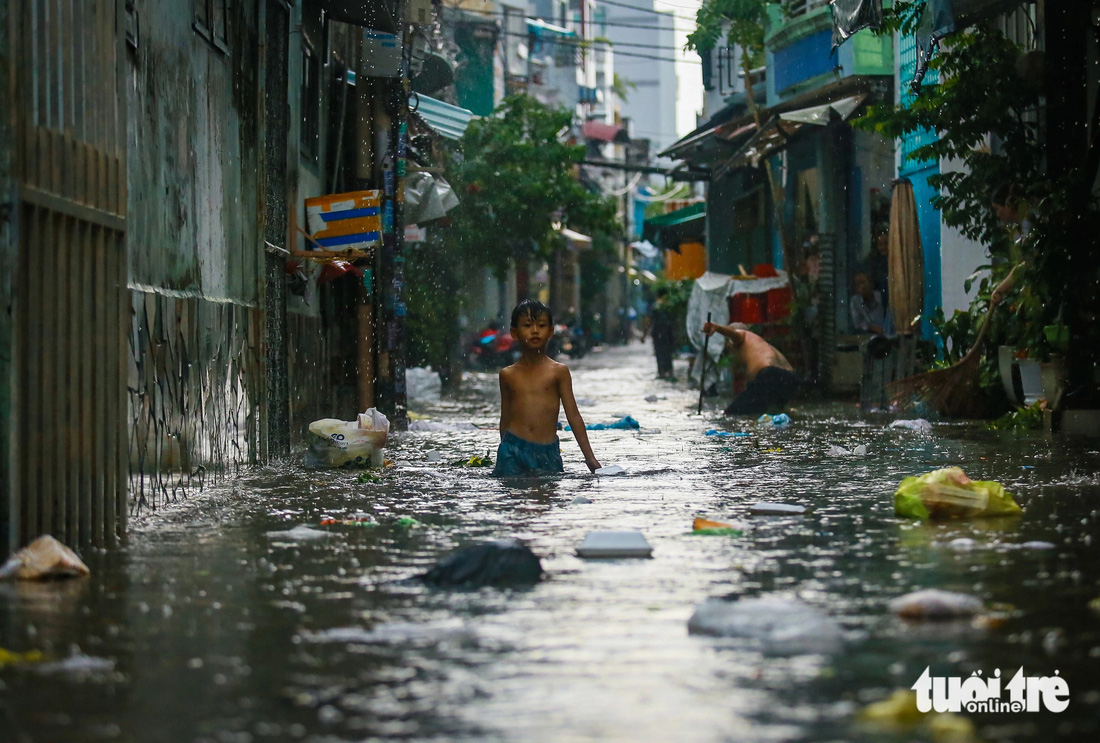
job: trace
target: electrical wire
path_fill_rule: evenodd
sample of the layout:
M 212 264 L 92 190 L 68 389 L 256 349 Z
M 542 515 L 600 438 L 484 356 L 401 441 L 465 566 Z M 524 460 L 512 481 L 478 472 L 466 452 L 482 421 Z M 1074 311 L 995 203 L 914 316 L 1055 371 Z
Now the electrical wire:
M 617 56 L 654 60 L 658 61 L 679 62 L 689 64 L 702 64 L 701 60 L 695 60 L 688 58 L 672 58 L 621 51 L 617 51 L 612 48 L 613 53 Z M 585 50 L 589 48 L 585 42 L 577 42 L 564 39 L 539 39 L 542 43 L 555 44 L 560 44 L 564 46 L 570 46 L 576 49 Z M 522 34 L 510 32 L 502 32 L 502 35 L 515 37 L 530 38 L 530 34 Z
M 635 174 L 631 182 L 626 186 L 623 189 L 617 190 L 606 191 L 605 194 L 611 196 L 620 196 L 628 192 L 635 187 L 642 177 L 644 175 L 640 172 Z
M 570 23 L 576 25 L 587 25 L 654 30 L 667 31 L 675 29 L 668 26 L 643 25 L 593 20 L 588 20 L 570 19 Z M 491 16 L 502 17 L 506 15 L 504 11 L 491 11 L 483 12 L 477 11 L 476 15 L 487 17 Z M 447 9 L 464 11 L 468 9 L 461 8 L 454 5 L 444 5 Z M 526 20 L 537 20 L 549 23 L 550 21 L 545 20 L 528 16 Z M 468 11 L 474 14 L 475 11 Z
M 662 11 L 655 9 L 651 9 L 633 6 L 626 3 L 614 2 L 611 0 L 599 0 L 600 5 L 614 6 L 639 12 L 655 14 L 664 17 L 675 18 L 681 20 L 686 20 L 692 22 L 696 22 L 696 17 L 680 16 L 668 11 Z

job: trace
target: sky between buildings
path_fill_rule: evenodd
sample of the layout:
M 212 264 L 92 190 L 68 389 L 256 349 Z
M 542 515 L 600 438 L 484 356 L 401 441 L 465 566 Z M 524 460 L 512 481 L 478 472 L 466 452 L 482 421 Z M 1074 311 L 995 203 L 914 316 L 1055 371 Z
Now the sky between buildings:
M 679 61 L 674 64 L 678 81 L 678 96 L 676 114 L 677 137 L 682 137 L 697 127 L 697 115 L 702 111 L 703 101 L 703 91 L 700 58 L 695 52 L 684 52 L 683 47 L 687 36 L 695 27 L 694 19 L 701 0 L 654 0 L 654 10 L 666 11 L 674 14 L 674 29 L 677 50 L 674 54 Z

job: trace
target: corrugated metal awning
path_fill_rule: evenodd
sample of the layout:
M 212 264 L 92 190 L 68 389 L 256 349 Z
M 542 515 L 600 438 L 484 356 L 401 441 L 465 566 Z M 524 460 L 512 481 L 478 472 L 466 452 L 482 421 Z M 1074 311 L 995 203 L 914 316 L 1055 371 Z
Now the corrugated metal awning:
M 605 142 L 626 143 L 630 143 L 630 137 L 622 126 L 610 124 L 594 120 L 585 122 L 582 126 L 582 134 L 587 139 Z
M 456 140 L 461 138 L 474 115 L 471 111 L 430 97 L 422 94 L 414 94 L 410 99 L 410 105 L 416 105 L 416 109 L 412 113 L 421 119 L 434 131 L 445 138 Z
M 526 18 L 528 32 L 539 38 L 556 37 L 574 38 L 576 35 L 574 31 L 534 18 Z

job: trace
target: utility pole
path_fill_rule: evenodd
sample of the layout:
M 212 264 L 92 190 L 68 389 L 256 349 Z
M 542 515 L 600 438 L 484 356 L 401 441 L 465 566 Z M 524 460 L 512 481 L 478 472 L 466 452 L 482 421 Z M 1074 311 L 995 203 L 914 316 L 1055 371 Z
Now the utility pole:
M 409 26 L 402 20 L 399 33 L 402 38 L 402 55 L 399 76 L 390 82 L 390 98 L 391 120 L 388 152 L 383 167 L 383 237 L 381 267 L 384 282 L 381 286 L 383 330 L 381 336 L 384 377 L 381 386 L 383 410 L 390 420 L 392 430 L 406 430 L 408 425 L 407 410 L 405 318 L 407 313 L 405 298 L 404 217 L 404 189 L 407 166 L 409 75 L 409 60 L 412 39 L 408 32 Z

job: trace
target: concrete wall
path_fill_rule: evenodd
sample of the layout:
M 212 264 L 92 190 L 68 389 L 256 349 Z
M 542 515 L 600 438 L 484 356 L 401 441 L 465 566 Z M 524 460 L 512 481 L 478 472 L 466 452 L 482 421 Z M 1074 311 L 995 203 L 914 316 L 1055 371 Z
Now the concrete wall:
M 266 75 L 261 44 L 278 43 L 263 36 L 269 3 L 232 3 L 227 21 L 224 50 L 193 29 L 192 4 L 143 4 L 139 49 L 130 55 L 128 143 L 128 214 L 129 282 L 133 312 L 128 373 L 132 490 L 138 507 L 156 507 L 208 478 L 260 460 L 264 455 L 263 401 L 271 382 L 266 378 L 265 327 L 264 213 L 271 205 L 289 201 L 290 222 L 303 221 L 302 196 L 323 193 L 324 140 L 318 144 L 319 160 L 301 163 L 299 150 L 303 38 L 312 37 L 316 62 L 322 62 L 325 52 L 318 13 L 290 14 L 286 77 L 273 73 L 270 79 L 289 81 L 286 96 L 291 109 L 286 140 L 272 143 L 287 156 L 287 191 L 265 195 L 262 113 Z M 310 305 L 294 297 L 286 330 L 292 436 L 296 440 L 328 396 L 326 341 L 316 292 Z M 309 102 L 325 112 L 326 100 Z
M 950 318 L 956 310 L 967 310 L 973 297 L 977 291 L 979 282 L 975 281 L 969 294 L 964 289 L 964 280 L 980 266 L 988 264 L 989 257 L 985 246 L 969 239 L 956 229 L 943 224 L 941 219 L 940 246 L 939 246 L 942 306 L 945 317 Z M 940 164 L 940 172 L 955 172 L 961 169 L 961 162 L 944 160 Z
M 181 4 L 153 4 L 143 8 L 140 47 L 131 59 L 128 182 L 129 281 L 132 288 L 252 305 L 258 301 L 261 249 L 257 218 L 259 203 L 259 147 L 257 121 L 258 25 L 254 4 L 232 3 L 228 21 L 231 54 L 217 49 L 192 28 L 194 17 L 191 3 Z
M 14 270 L 5 270 L 0 278 L 0 421 L 0 526 L 0 554 L 8 554 L 11 547 L 12 525 L 10 521 L 12 488 L 9 483 L 12 476 L 10 438 L 13 432 L 11 426 L 14 420 L 11 395 L 13 387 L 13 351 L 14 329 L 12 321 L 14 300 Z M 9 267 L 17 265 L 17 251 L 12 223 L 16 216 L 7 205 L 16 203 L 16 187 L 12 147 L 0 147 L 0 205 L 0 242 L 0 262 Z M 9 61 L 13 51 L 9 45 L 10 2 L 0 3 L 0 90 L 9 90 Z M 0 120 L 0 142 L 14 142 L 10 116 L 2 116 Z
M 195 31 L 192 4 L 155 4 L 142 8 L 140 46 L 131 54 L 128 93 L 128 230 L 129 282 L 133 312 L 128 373 L 132 489 L 136 506 L 155 508 L 192 484 L 192 473 L 218 473 L 260 457 L 258 415 L 262 386 L 258 303 L 261 295 L 263 244 L 260 218 L 262 153 L 258 121 L 260 81 L 260 24 L 255 5 L 233 4 L 226 26 L 227 52 Z
M 606 27 L 606 35 L 612 42 L 624 45 L 616 47 L 615 70 L 623 80 L 634 84 L 636 88 L 628 88 L 627 99 L 620 106 L 621 117 L 630 119 L 631 125 L 629 133 L 632 137 L 647 138 L 652 141 L 651 152 L 656 153 L 671 145 L 678 139 L 676 121 L 677 80 L 674 63 L 627 55 L 636 54 L 673 58 L 675 42 L 672 17 L 651 12 L 654 8 L 654 0 L 624 0 L 621 4 L 633 5 L 637 10 L 608 5 L 601 6 L 609 23 L 626 23 L 641 26 L 661 26 L 660 30 L 614 26 Z M 625 44 L 641 44 L 646 46 L 625 46 Z

